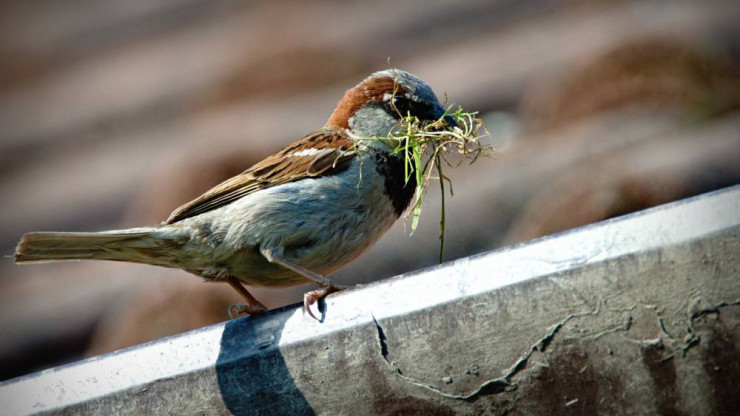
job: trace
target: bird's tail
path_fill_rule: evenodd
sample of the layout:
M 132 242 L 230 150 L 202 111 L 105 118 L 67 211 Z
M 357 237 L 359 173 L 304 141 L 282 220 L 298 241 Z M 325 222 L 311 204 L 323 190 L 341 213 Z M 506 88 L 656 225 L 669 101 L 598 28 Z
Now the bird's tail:
M 104 260 L 123 261 L 168 266 L 171 262 L 171 257 L 184 242 L 180 239 L 163 237 L 153 228 L 140 228 L 127 230 L 96 232 L 33 232 L 23 235 L 16 248 L 14 259 L 16 263 L 34 263 L 71 260 Z

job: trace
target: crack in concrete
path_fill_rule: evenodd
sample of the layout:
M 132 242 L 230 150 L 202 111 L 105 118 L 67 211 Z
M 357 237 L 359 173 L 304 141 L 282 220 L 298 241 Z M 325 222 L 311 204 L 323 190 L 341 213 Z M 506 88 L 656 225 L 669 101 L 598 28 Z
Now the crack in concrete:
M 454 394 L 448 393 L 436 386 L 405 374 L 397 364 L 389 359 L 389 351 L 386 333 L 373 314 L 371 315 L 377 330 L 380 355 L 389 367 L 395 374 L 411 384 L 450 399 L 467 401 L 472 402 L 482 395 L 496 394 L 513 391 L 517 388 L 518 383 L 510 381 L 514 376 L 527 369 L 530 360 L 535 352 L 544 352 L 552 343 L 556 335 L 570 320 L 591 315 L 599 315 L 603 299 L 598 302 L 594 310 L 577 314 L 571 314 L 549 327 L 547 333 L 533 344 L 525 353 L 521 355 L 502 377 L 492 378 L 483 382 L 474 390 L 466 394 Z M 699 343 L 700 337 L 694 333 L 694 320 L 702 316 L 714 313 L 718 314 L 721 308 L 733 306 L 740 306 L 740 299 L 731 302 L 723 301 L 713 306 L 696 307 L 704 299 L 699 299 L 690 305 L 688 309 L 689 317 L 688 333 L 681 348 L 684 355 L 690 348 Z M 629 331 L 634 319 L 630 313 L 625 313 L 623 324 L 614 327 L 586 337 L 592 340 L 597 340 L 610 333 Z M 644 348 L 656 348 L 664 345 L 663 338 L 660 336 L 654 339 L 633 340 L 627 337 L 623 339 L 637 343 Z M 662 318 L 658 317 L 657 322 L 661 332 L 672 340 L 665 327 Z M 661 360 L 667 361 L 673 358 L 674 354 L 669 354 Z M 623 309 L 632 311 L 635 306 Z M 509 411 L 514 409 L 510 406 Z
M 594 311 L 582 314 L 573 314 L 569 315 L 559 322 L 551 326 L 547 334 L 531 346 L 529 350 L 520 357 L 509 369 L 503 378 L 508 381 L 516 374 L 525 369 L 531 356 L 537 351 L 544 352 L 549 347 L 558 331 L 570 320 L 576 318 L 593 313 Z
M 642 307 L 654 313 L 655 315 L 655 324 L 658 329 L 659 333 L 655 338 L 649 339 L 636 339 L 625 336 L 620 337 L 631 343 L 639 345 L 641 349 L 662 349 L 665 345 L 671 351 L 659 360 L 662 362 L 668 361 L 674 358 L 674 354 L 676 341 L 667 331 L 662 315 L 662 307 L 658 305 L 646 303 L 643 299 L 640 303 Z
M 383 329 L 377 320 L 374 315 L 372 315 L 378 334 L 378 342 L 380 349 L 381 356 L 390 368 L 400 377 L 412 384 L 438 394 L 444 397 L 452 399 L 468 401 L 473 401 L 480 395 L 496 394 L 516 390 L 517 384 L 510 381 L 512 377 L 525 369 L 530 358 L 537 351 L 544 352 L 552 342 L 555 336 L 562 327 L 570 320 L 576 318 L 594 313 L 593 311 L 580 314 L 573 314 L 569 315 L 559 322 L 551 326 L 546 335 L 533 344 L 506 372 L 504 376 L 487 380 L 482 383 L 473 391 L 467 394 L 450 394 L 431 384 L 418 380 L 403 373 L 402 369 L 397 366 L 396 363 L 388 359 L 389 352 L 387 342 L 387 338 Z
M 685 357 L 689 350 L 700 343 L 701 339 L 700 335 L 696 334 L 695 320 L 701 317 L 711 314 L 719 315 L 722 308 L 736 306 L 740 306 L 740 299 L 732 301 L 722 301 L 714 305 L 707 305 L 708 302 L 702 297 L 700 292 L 694 292 L 695 299 L 687 308 L 688 320 L 688 324 L 686 328 L 686 334 L 683 345 L 681 346 L 682 354 Z
M 451 394 L 446 392 L 431 384 L 418 380 L 403 373 L 402 369 L 398 367 L 395 363 L 388 359 L 389 354 L 386 335 L 382 327 L 374 316 L 372 316 L 378 333 L 378 338 L 381 355 L 383 359 L 394 372 L 400 377 L 414 385 L 433 392 L 447 398 L 459 400 L 471 401 L 481 394 L 497 394 L 515 388 L 515 384 L 510 383 L 505 377 L 501 377 L 488 380 L 484 382 L 475 390 L 468 394 Z
M 663 335 L 669 340 L 673 341 L 673 337 L 668 333 L 664 323 L 663 318 L 658 315 L 656 319 L 657 319 L 657 323 L 660 330 Z
M 646 349 L 659 348 L 664 346 L 664 342 L 662 338 L 658 337 L 650 339 L 637 339 L 626 337 L 621 337 L 627 341 L 639 345 L 641 348 Z
M 632 315 L 627 312 L 624 316 L 623 322 L 622 324 L 609 329 L 604 330 L 600 332 L 587 337 L 593 340 L 597 340 L 605 335 L 622 331 L 626 332 L 630 330 L 633 320 Z
M 700 344 L 701 338 L 697 333 L 694 325 L 695 319 L 711 314 L 719 314 L 722 307 L 740 306 L 740 299 L 732 301 L 722 301 L 712 306 L 703 298 L 700 290 L 695 290 L 688 297 L 695 299 L 687 306 L 688 324 L 686 329 L 687 333 L 680 348 L 684 357 L 692 347 Z M 643 348 L 658 348 L 664 346 L 666 341 L 671 344 L 671 349 L 675 351 L 675 339 L 668 333 L 660 313 L 659 305 L 647 304 L 641 301 L 644 307 L 654 310 L 657 316 L 657 325 L 661 333 L 657 338 L 638 340 L 623 336 L 627 341 L 639 344 Z M 626 313 L 624 324 L 597 333 L 578 337 L 572 335 L 567 338 L 587 338 L 596 340 L 610 333 L 629 331 L 633 322 L 632 314 Z M 579 315 L 597 315 L 603 302 L 605 308 L 611 312 L 632 312 L 637 305 L 632 305 L 622 308 L 610 308 L 606 305 L 608 300 L 618 296 L 625 291 L 621 291 L 615 294 L 597 300 L 596 310 Z M 548 279 L 560 288 L 569 292 L 585 306 L 589 306 L 589 302 L 579 291 L 557 278 Z M 663 358 L 667 361 L 675 356 L 672 353 Z

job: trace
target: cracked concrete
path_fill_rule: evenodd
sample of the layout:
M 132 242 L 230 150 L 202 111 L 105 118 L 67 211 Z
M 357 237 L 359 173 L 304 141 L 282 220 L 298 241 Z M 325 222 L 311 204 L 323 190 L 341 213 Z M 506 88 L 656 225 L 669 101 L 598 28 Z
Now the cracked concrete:
M 171 414 L 298 414 L 347 415 L 351 414 L 498 415 L 733 415 L 740 406 L 737 384 L 740 373 L 740 218 L 736 218 L 740 187 L 732 200 L 707 197 L 706 204 L 682 203 L 650 213 L 480 256 L 343 293 L 326 299 L 326 321 L 319 324 L 303 316 L 300 308 L 284 308 L 254 319 L 242 319 L 74 365 L 0 387 L 0 403 L 16 404 L 32 382 L 39 396 L 54 404 L 48 395 L 82 391 L 91 399 L 62 409 L 57 414 L 83 413 L 88 414 L 138 414 L 155 407 Z M 147 379 L 131 369 L 148 357 L 147 366 L 173 372 L 166 379 Z M 107 384 L 122 381 L 105 370 L 111 366 L 139 383 L 128 390 L 110 391 Z M 574 265 L 561 250 L 577 254 L 594 240 L 600 254 Z M 717 224 L 689 220 L 698 210 Z M 701 208 L 730 207 L 712 217 Z M 75 373 L 77 382 L 58 377 Z M 190 363 L 190 371 L 180 370 L 183 363 Z M 551 263 L 538 260 L 542 257 L 554 257 Z M 96 387 L 100 396 L 89 396 Z
M 717 400 L 728 400 L 715 374 L 706 373 L 707 349 L 716 344 L 716 331 L 736 335 L 740 320 L 740 283 L 736 277 L 740 268 L 733 253 L 740 252 L 740 230 L 735 229 L 724 235 L 597 263 L 516 285 L 401 317 L 378 319 L 373 315 L 373 326 L 354 333 L 357 342 L 362 342 L 361 352 L 341 362 L 333 361 L 334 370 L 359 361 L 363 376 L 353 379 L 362 386 L 367 402 L 379 409 L 379 401 L 409 397 L 462 414 L 716 414 Z M 740 357 L 733 353 L 716 357 L 727 372 Z
M 380 354 L 389 367 L 400 377 L 414 385 L 428 390 L 447 398 L 452 399 L 469 401 L 475 399 L 478 395 L 485 394 L 494 394 L 512 390 L 515 386 L 508 381 L 509 376 L 515 373 L 517 370 L 513 369 L 506 376 L 484 381 L 473 391 L 466 394 L 449 394 L 432 384 L 423 382 L 412 377 L 405 375 L 401 369 L 393 362 L 388 359 L 388 351 L 387 340 L 383 328 L 373 316 L 373 318 L 378 334 L 378 342 L 380 349 Z M 442 380 L 447 384 L 453 383 L 452 377 L 446 377 Z

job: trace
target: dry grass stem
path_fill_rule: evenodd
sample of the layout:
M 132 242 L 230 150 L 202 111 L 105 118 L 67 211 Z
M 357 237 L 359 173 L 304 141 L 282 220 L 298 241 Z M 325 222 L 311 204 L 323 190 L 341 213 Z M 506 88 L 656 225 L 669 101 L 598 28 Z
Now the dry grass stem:
M 443 172 L 444 167 L 454 168 L 464 164 L 469 165 L 477 161 L 482 156 L 492 156 L 493 148 L 480 140 L 489 135 L 488 129 L 477 115 L 477 112 L 466 112 L 459 106 L 453 111 L 454 105 L 450 105 L 442 116 L 433 122 L 423 122 L 409 114 L 402 116 L 400 126 L 385 137 L 376 137 L 359 140 L 356 146 L 363 146 L 364 141 L 379 141 L 390 147 L 394 155 L 403 154 L 405 162 L 404 175 L 407 184 L 413 176 L 416 180 L 415 199 L 411 209 L 404 216 L 405 220 L 411 219 L 411 234 L 415 231 L 418 225 L 427 188 L 432 180 L 439 180 L 441 191 L 440 247 L 440 262 L 442 261 L 444 249 L 445 221 L 445 203 L 446 183 L 452 196 L 452 182 Z M 448 120 L 452 120 L 457 126 L 452 125 Z

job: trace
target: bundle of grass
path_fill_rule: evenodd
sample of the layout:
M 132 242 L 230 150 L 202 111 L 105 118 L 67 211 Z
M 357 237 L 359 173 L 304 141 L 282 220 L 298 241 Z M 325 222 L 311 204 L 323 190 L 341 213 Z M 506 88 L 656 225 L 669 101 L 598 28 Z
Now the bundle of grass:
M 450 196 L 453 195 L 452 182 L 443 172 L 444 167 L 455 168 L 463 164 L 470 165 L 477 161 L 481 156 L 492 156 L 493 148 L 480 140 L 489 135 L 488 130 L 476 112 L 466 112 L 460 106 L 450 105 L 442 116 L 433 122 L 421 122 L 417 117 L 401 114 L 401 125 L 385 137 L 376 137 L 358 140 L 356 146 L 363 146 L 363 141 L 380 141 L 391 148 L 394 155 L 403 154 L 405 158 L 404 179 L 406 184 L 414 177 L 416 185 L 415 199 L 412 208 L 404 217 L 405 222 L 411 219 L 410 227 L 412 235 L 418 225 L 426 192 L 432 180 L 439 180 L 441 193 L 440 244 L 439 262 L 442 262 L 444 250 L 445 226 L 445 200 L 446 188 L 449 187 Z

